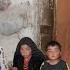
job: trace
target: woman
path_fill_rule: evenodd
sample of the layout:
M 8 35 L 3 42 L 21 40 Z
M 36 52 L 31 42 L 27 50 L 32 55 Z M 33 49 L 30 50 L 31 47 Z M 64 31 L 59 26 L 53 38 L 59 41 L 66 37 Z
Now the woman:
M 13 64 L 13 70 L 39 70 L 40 68 L 41 63 L 44 61 L 44 56 L 41 51 L 37 48 L 36 44 L 29 38 L 27 37 L 25 37 L 21 39 L 18 44 L 14 55 Z

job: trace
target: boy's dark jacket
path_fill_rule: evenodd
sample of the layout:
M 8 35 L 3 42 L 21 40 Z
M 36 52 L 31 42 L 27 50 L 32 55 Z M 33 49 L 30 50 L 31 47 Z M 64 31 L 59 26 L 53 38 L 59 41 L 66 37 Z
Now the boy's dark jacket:
M 40 70 L 68 70 L 68 68 L 67 64 L 64 60 L 60 60 L 57 64 L 53 65 L 52 65 L 45 61 L 43 62 L 40 68 Z

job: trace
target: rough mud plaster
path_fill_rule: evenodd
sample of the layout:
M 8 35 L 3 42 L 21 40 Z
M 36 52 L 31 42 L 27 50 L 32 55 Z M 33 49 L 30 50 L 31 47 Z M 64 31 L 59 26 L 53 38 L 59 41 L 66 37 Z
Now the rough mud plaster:
M 33 39 L 34 42 L 38 45 L 39 45 L 39 31 L 38 16 L 38 1 L 36 0 L 10 0 L 10 5 L 2 10 L 0 8 L 0 46 L 2 46 L 3 47 L 5 51 L 6 63 L 9 63 L 7 62 L 12 61 L 15 49 L 17 44 L 21 38 L 27 36 Z M 3 5 L 4 7 L 4 4 Z

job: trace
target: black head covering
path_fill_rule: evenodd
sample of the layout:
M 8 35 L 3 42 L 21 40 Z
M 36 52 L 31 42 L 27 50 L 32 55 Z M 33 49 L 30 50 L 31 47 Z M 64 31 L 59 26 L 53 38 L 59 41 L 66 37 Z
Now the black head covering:
M 42 52 L 37 48 L 36 44 L 32 41 L 32 39 L 28 37 L 25 37 L 20 40 L 17 46 L 16 51 L 15 50 L 14 59 L 13 59 L 13 67 L 19 67 L 20 68 L 22 67 L 23 58 L 20 52 L 21 45 L 25 45 L 25 44 L 28 45 L 31 48 L 32 51 L 32 56 L 36 57 L 35 56 L 40 56 L 40 57 L 43 56 Z M 19 66 L 20 66 L 20 67 Z M 21 70 L 22 70 L 22 69 Z
M 25 37 L 21 39 L 18 44 L 15 52 L 17 56 L 18 55 L 22 55 L 20 54 L 20 50 L 21 46 L 26 44 L 27 45 L 31 48 L 32 52 L 33 55 L 34 53 L 39 51 L 36 44 L 32 41 L 32 39 L 28 37 Z

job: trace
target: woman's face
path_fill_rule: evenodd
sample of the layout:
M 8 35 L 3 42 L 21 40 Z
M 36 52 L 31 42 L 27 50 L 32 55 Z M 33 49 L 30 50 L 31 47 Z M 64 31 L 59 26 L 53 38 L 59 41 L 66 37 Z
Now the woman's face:
M 28 45 L 24 44 L 26 45 L 21 45 L 20 51 L 21 55 L 25 58 L 30 56 L 31 54 L 31 49 Z
M 56 44 L 53 48 L 53 46 L 49 46 L 47 49 L 47 53 L 46 53 L 49 59 L 51 60 L 55 60 L 59 58 L 61 54 L 60 50 Z

